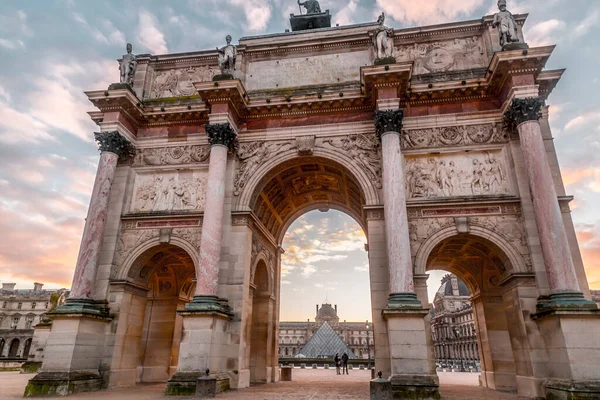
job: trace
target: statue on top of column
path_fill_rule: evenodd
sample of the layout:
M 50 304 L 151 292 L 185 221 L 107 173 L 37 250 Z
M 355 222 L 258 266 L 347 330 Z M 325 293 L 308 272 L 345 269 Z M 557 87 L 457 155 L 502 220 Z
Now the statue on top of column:
M 382 12 L 378 19 L 379 27 L 375 31 L 373 35 L 373 44 L 375 48 L 375 56 L 376 60 L 388 60 L 386 63 L 395 62 L 394 54 L 394 32 L 393 28 L 390 28 L 385 25 L 385 13 Z
M 300 2 L 300 0 L 298 0 L 298 5 L 300 6 L 304 6 L 306 9 L 306 13 L 308 14 L 312 14 L 321 13 L 322 11 L 319 2 L 316 0 L 307 0 L 303 2 Z
M 499 12 L 494 15 L 494 19 L 492 25 L 494 27 L 498 27 L 500 39 L 500 45 L 503 47 L 508 44 L 512 43 L 516 43 L 520 41 L 518 37 L 517 29 L 517 25 L 513 16 L 507 9 L 506 0 L 499 0 L 498 3 Z
M 137 64 L 136 56 L 132 52 L 132 47 L 131 43 L 127 43 L 126 48 L 127 54 L 123 55 L 122 59 L 119 66 L 120 68 L 120 83 L 125 83 L 131 86 L 133 85 L 133 81 Z
M 219 54 L 219 67 L 221 71 L 222 75 L 232 76 L 235 69 L 235 65 L 237 56 L 237 50 L 235 46 L 231 44 L 232 38 L 230 35 L 226 35 L 226 40 L 227 44 L 221 48 L 216 47 Z

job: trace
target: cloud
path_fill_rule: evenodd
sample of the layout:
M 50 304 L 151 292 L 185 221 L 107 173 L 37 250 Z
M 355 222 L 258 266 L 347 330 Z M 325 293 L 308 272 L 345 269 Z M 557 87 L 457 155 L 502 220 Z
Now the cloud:
M 592 123 L 600 123 L 600 111 L 592 111 L 581 114 L 574 118 L 569 121 L 565 126 L 565 131 L 573 130 L 575 129 L 579 129 L 583 126 Z
M 456 20 L 460 16 L 466 16 L 480 6 L 485 4 L 484 0 L 425 0 L 421 1 L 409 0 L 377 0 L 376 4 L 397 21 L 406 23 L 417 24 L 434 24 Z
M 125 35 L 113 25 L 111 21 L 104 19 L 101 22 L 102 27 L 106 33 L 104 33 L 97 28 L 89 24 L 89 23 L 82 14 L 74 12 L 70 14 L 74 20 L 85 28 L 95 40 L 104 44 L 125 45 Z
M 15 50 L 19 48 L 24 48 L 25 46 L 24 42 L 21 40 L 12 40 L 0 38 L 0 46 L 10 50 Z
M 594 224 L 577 224 L 576 229 L 577 237 L 587 276 L 591 289 L 600 289 L 600 227 L 598 223 Z
M 168 53 L 167 45 L 164 34 L 161 32 L 159 24 L 155 16 L 151 13 L 147 11 L 140 11 L 139 16 L 139 21 L 137 29 L 137 39 L 140 44 L 149 50 L 152 54 L 164 54 Z
M 48 126 L 38 119 L 28 113 L 24 113 L 14 109 L 6 102 L 0 100 L 0 142 L 5 144 L 10 143 L 39 143 L 42 141 L 55 140 L 48 132 Z
M 589 30 L 597 25 L 600 14 L 598 10 L 596 10 L 589 15 L 580 22 L 577 25 L 573 31 L 573 37 L 578 38 L 585 35 Z
M 341 26 L 345 25 L 349 25 L 355 23 L 354 19 L 358 6 L 358 0 L 350 0 L 346 6 L 341 9 L 338 13 L 334 15 L 333 20 L 334 18 L 334 23 L 340 24 Z
M 369 270 L 369 265 L 367 264 L 364 265 L 356 266 L 355 265 L 354 270 L 361 272 L 368 272 Z
M 547 45 L 554 44 L 560 40 L 560 32 L 564 31 L 566 27 L 566 23 L 564 21 L 556 19 L 551 19 L 536 24 L 534 25 L 526 31 L 525 37 L 528 44 L 533 47 L 543 46 Z
M 241 7 L 243 8 L 249 31 L 264 31 L 266 28 L 271 16 L 271 6 L 268 1 L 260 0 L 228 0 L 231 5 Z

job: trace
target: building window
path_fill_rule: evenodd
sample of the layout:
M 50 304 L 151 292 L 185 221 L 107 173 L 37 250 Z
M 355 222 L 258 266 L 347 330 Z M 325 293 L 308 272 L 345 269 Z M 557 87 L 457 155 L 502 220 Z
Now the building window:
M 49 303 L 50 302 L 45 302 L 45 309 L 48 309 Z
M 31 329 L 34 320 L 34 316 L 27 316 L 26 321 L 26 329 Z
M 32 302 L 32 309 L 35 309 L 37 304 L 35 303 L 37 302 Z
M 11 327 L 11 329 L 16 329 L 20 320 L 20 317 L 18 316 L 14 317 L 13 316 Z
M 18 309 L 21 310 L 22 308 L 22 302 L 19 302 L 18 305 Z
M 3 308 L 7 308 L 7 303 L 8 302 L 4 301 L 2 307 Z

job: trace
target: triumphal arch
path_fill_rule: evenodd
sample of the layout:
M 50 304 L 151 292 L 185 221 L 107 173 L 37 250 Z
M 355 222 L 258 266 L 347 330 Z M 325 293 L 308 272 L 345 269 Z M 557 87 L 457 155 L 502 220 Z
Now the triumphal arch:
M 26 395 L 57 394 L 133 385 L 139 382 L 165 382 L 167 395 L 191 394 L 208 390 L 242 389 L 253 383 L 277 382 L 281 241 L 289 224 L 311 209 L 338 209 L 352 216 L 364 229 L 368 242 L 376 369 L 389 379 L 394 398 L 438 399 L 439 392 L 428 320 L 427 270 L 440 268 L 459 275 L 472 293 L 483 386 L 529 397 L 592 398 L 600 393 L 600 318 L 589 291 L 569 209 L 570 196 L 564 191 L 545 104 L 564 71 L 543 69 L 555 46 L 528 47 L 521 31 L 527 15 L 512 15 L 501 0 L 498 14 L 476 20 L 432 26 L 396 29 L 387 26 L 383 14 L 377 22 L 331 28 L 329 12 L 311 0 L 304 4 L 309 13 L 292 17 L 291 32 L 241 38 L 236 46 L 229 36 L 221 49 L 166 55 L 133 54 L 131 47 L 121 61 L 121 83 L 86 93 L 96 110 L 88 113 L 101 129 L 96 135 L 101 155 L 70 296 L 55 312 L 41 372 L 29 382 Z

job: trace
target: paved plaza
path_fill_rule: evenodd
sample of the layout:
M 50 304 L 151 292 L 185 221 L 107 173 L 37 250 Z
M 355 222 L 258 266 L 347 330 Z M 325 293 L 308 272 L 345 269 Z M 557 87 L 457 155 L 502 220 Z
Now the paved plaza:
M 304 370 L 296 368 L 293 372 L 293 381 L 253 386 L 247 389 L 232 391 L 218 395 L 216 399 L 257 400 L 275 400 L 284 399 L 298 400 L 339 399 L 349 400 L 369 398 L 368 371 L 352 371 L 350 375 L 337 376 L 334 370 Z M 473 399 L 500 400 L 512 400 L 525 399 L 512 394 L 501 393 L 478 387 L 478 374 L 468 373 L 439 373 L 442 394 L 444 399 L 452 399 L 469 400 Z M 107 399 L 144 400 L 165 399 L 164 390 L 165 384 L 145 384 L 130 388 L 74 395 L 67 398 L 71 400 L 82 399 Z M 0 377 L 0 400 L 21 398 L 27 382 L 33 375 L 14 372 L 1 372 Z M 188 399 L 191 397 L 178 397 L 174 399 Z

